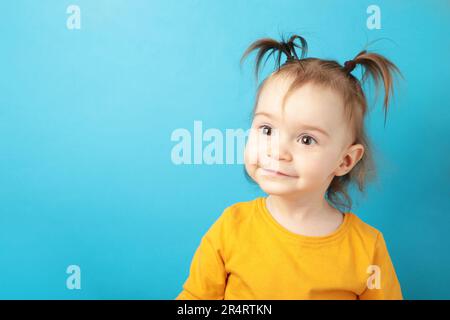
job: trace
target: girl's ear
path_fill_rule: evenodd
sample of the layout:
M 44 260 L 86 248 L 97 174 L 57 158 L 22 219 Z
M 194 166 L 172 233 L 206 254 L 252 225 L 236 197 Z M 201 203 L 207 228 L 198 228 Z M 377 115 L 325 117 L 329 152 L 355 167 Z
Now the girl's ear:
M 363 145 L 361 144 L 354 144 L 349 147 L 348 148 L 344 155 L 338 168 L 336 169 L 335 174 L 337 176 L 342 176 L 346 174 L 351 171 L 351 170 L 359 161 L 363 156 L 365 150 Z

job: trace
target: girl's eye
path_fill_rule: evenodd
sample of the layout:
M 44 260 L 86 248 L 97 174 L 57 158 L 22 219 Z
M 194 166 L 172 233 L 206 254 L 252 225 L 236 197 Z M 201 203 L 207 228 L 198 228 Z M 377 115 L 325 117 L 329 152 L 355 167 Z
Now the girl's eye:
M 259 129 L 262 129 L 264 135 L 266 135 L 266 134 L 270 136 L 271 134 L 271 132 L 272 128 L 266 125 L 262 125 L 264 126 L 259 127 Z
M 315 139 L 310 136 L 306 135 L 305 135 L 300 138 L 301 143 L 306 145 L 310 145 L 312 144 L 312 140 L 316 145 L 317 141 Z
M 301 143 L 307 145 L 317 144 L 317 141 L 312 137 L 308 135 L 303 135 L 300 139 Z M 266 125 L 263 125 L 259 127 L 260 131 L 262 128 L 262 134 L 265 135 L 270 136 L 272 133 L 272 128 Z

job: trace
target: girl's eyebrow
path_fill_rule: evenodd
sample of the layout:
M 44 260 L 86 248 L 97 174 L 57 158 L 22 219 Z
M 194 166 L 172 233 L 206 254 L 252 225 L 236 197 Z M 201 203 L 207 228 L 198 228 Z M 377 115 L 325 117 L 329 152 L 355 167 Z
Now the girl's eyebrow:
M 307 130 L 311 130 L 319 132 L 328 137 L 330 137 L 330 135 L 323 129 L 322 128 L 310 125 L 301 125 L 300 127 Z M 272 114 L 265 112 L 261 111 L 254 113 L 254 117 L 261 115 L 265 116 L 269 118 L 273 118 Z

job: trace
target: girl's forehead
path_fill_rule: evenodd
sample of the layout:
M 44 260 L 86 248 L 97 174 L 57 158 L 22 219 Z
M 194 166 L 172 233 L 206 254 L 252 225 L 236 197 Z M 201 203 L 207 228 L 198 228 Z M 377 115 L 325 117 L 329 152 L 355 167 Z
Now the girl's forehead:
M 286 122 L 299 122 L 311 125 L 319 125 L 326 126 L 331 129 L 335 129 L 336 125 L 344 121 L 344 111 L 343 100 L 341 96 L 333 90 L 311 83 L 306 83 L 293 91 L 287 98 L 283 107 L 283 100 L 290 86 L 290 82 L 279 78 L 279 81 L 270 81 L 263 89 L 259 98 L 257 107 L 255 111 L 255 116 L 259 114 L 270 114 L 278 120 L 283 120 Z

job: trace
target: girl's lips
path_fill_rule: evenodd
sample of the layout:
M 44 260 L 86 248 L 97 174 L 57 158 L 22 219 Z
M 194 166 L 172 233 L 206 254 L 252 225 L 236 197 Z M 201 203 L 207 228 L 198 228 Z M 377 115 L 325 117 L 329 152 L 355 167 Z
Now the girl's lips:
M 270 169 L 260 168 L 263 172 L 263 173 L 267 175 L 278 176 L 290 177 L 295 178 L 295 176 L 288 175 L 279 171 L 272 170 Z

